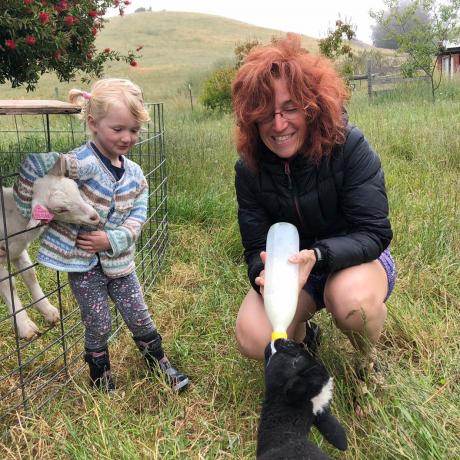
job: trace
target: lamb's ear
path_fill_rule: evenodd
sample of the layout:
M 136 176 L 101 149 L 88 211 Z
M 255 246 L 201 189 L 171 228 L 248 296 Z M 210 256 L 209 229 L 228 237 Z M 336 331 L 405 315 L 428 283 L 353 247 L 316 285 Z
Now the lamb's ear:
M 328 442 L 340 450 L 345 451 L 347 448 L 347 437 L 344 429 L 337 419 L 333 416 L 331 412 L 329 406 L 320 413 L 315 416 L 313 423 Z
M 66 160 L 63 154 L 60 154 L 57 160 L 53 166 L 48 172 L 48 174 L 56 176 L 61 177 L 65 176 L 67 172 L 67 167 Z

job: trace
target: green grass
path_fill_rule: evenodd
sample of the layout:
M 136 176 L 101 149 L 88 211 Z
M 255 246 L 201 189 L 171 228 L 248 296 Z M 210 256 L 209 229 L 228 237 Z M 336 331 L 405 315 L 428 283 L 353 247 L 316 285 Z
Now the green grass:
M 178 397 L 146 371 L 126 331 L 111 347 L 113 370 L 120 388 L 113 398 L 88 391 L 85 375 L 77 377 L 75 384 L 67 387 L 40 412 L 11 427 L 0 448 L 1 458 L 96 458 L 113 459 L 156 458 L 169 459 L 254 458 L 257 426 L 263 394 L 263 366 L 240 357 L 233 332 L 238 307 L 248 288 L 238 228 L 233 185 L 233 166 L 236 156 L 231 140 L 233 125 L 231 116 L 209 115 L 203 112 L 170 111 L 166 106 L 167 148 L 169 179 L 170 246 L 166 268 L 147 299 L 171 359 L 190 374 L 193 385 L 187 393 Z M 349 106 L 350 120 L 360 126 L 381 157 L 385 170 L 395 237 L 392 248 L 400 272 L 395 292 L 388 302 L 389 318 L 378 350 L 386 379 L 384 386 L 371 389 L 371 396 L 362 402 L 365 414 L 360 418 L 354 414 L 352 399 L 356 383 L 351 370 L 352 354 L 346 340 L 335 328 L 325 312 L 317 316 L 324 332 L 321 356 L 335 380 L 334 413 L 348 430 L 349 452 L 340 456 L 313 430 L 313 440 L 336 459 L 459 459 L 458 440 L 460 436 L 460 384 L 459 257 L 459 135 L 454 127 L 460 108 L 459 98 L 429 102 L 429 96 L 371 102 L 357 94 Z
M 157 87 L 170 90 L 165 99 L 166 152 L 168 157 L 170 242 L 167 263 L 154 289 L 145 297 L 161 333 L 169 357 L 190 375 L 193 384 L 186 394 L 177 397 L 155 376 L 149 376 L 126 330 L 111 347 L 113 370 L 120 390 L 111 398 L 88 390 L 85 374 L 77 377 L 75 383 L 64 388 L 46 407 L 8 427 L 0 441 L 0 458 L 131 459 L 254 459 L 257 427 L 263 395 L 263 365 L 246 360 L 238 353 L 233 329 L 238 308 L 249 286 L 240 242 L 233 185 L 233 165 L 237 157 L 232 143 L 233 117 L 209 114 L 196 107 L 192 114 L 187 99 L 171 93 L 184 82 L 182 73 Z M 335 381 L 334 413 L 347 429 L 350 449 L 343 455 L 334 450 L 313 430 L 312 439 L 334 458 L 366 460 L 394 459 L 425 460 L 460 459 L 460 323 L 459 316 L 460 280 L 459 195 L 460 138 L 457 119 L 460 112 L 460 91 L 458 83 L 441 87 L 439 100 L 432 105 L 429 93 L 398 93 L 370 101 L 358 92 L 349 105 L 350 120 L 361 128 L 380 156 L 385 170 L 392 223 L 395 235 L 391 248 L 398 265 L 398 284 L 388 303 L 389 315 L 378 351 L 386 379 L 384 386 L 371 389 L 371 397 L 361 401 L 365 412 L 361 418 L 354 414 L 352 399 L 356 384 L 352 371 L 352 353 L 345 338 L 336 329 L 325 311 L 317 316 L 324 333 L 320 354 Z M 157 86 L 146 72 L 144 88 L 154 97 Z M 186 73 L 197 71 L 190 63 Z M 167 13 L 162 22 L 167 31 Z

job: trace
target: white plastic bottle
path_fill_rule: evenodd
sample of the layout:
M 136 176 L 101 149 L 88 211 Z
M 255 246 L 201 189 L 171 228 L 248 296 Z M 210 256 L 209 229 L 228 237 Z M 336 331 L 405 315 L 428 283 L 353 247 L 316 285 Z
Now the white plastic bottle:
M 298 299 L 299 266 L 288 261 L 288 258 L 299 251 L 299 236 L 296 227 L 290 223 L 280 222 L 271 226 L 268 233 L 266 249 L 267 255 L 265 270 L 264 302 L 267 315 L 273 327 L 272 338 L 272 342 L 279 338 L 287 338 L 286 330 L 295 315 Z

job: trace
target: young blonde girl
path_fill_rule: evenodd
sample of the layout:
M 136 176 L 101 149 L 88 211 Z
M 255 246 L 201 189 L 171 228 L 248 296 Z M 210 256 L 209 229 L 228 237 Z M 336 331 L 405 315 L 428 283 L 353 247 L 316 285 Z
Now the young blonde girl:
M 108 343 L 111 330 L 111 321 L 108 299 L 112 299 L 132 334 L 134 341 L 150 366 L 159 368 L 165 375 L 174 390 L 182 391 L 190 384 L 187 376 L 173 367 L 163 351 L 162 340 L 150 315 L 136 274 L 134 261 L 135 243 L 146 219 L 148 195 L 148 186 L 141 168 L 126 156 L 137 141 L 142 124 L 149 120 L 140 88 L 128 80 L 111 78 L 97 81 L 89 93 L 73 88 L 69 94 L 69 101 L 81 105 L 91 134 L 91 140 L 65 155 L 68 175 L 77 182 L 81 193 L 85 200 L 95 208 L 101 218 L 98 228 L 83 228 L 65 224 L 51 224 L 43 237 L 38 257 L 39 262 L 56 270 L 68 272 L 70 286 L 80 308 L 82 320 L 85 327 L 85 360 L 88 364 L 92 385 L 106 391 L 114 390 L 115 386 L 111 376 Z M 21 170 L 21 176 L 34 177 L 36 162 L 26 160 Z

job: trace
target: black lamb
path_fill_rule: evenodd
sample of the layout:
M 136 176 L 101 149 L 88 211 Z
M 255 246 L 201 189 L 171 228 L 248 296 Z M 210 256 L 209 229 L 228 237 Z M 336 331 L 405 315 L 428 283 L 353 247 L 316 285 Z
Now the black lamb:
M 326 439 L 339 450 L 347 450 L 347 439 L 344 429 L 330 411 L 330 403 L 332 396 L 332 380 L 324 366 L 313 357 L 309 353 L 302 345 L 289 340 L 277 339 L 274 344 L 269 344 L 266 351 L 265 387 L 265 395 L 258 432 L 257 459 L 262 460 L 323 460 L 331 458 L 306 438 L 313 423 Z

